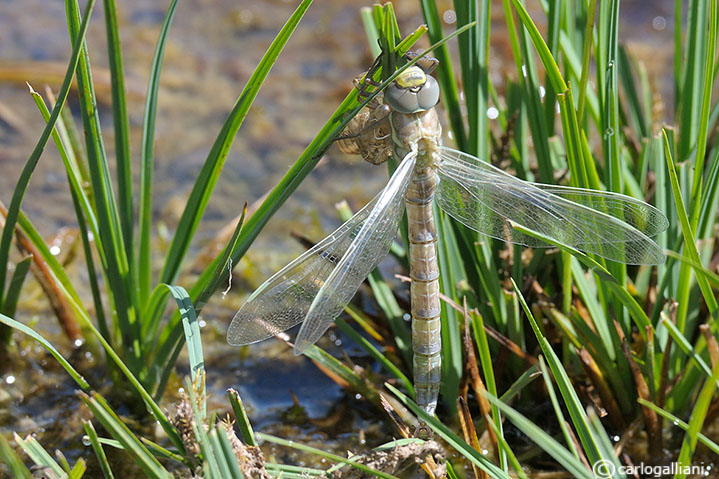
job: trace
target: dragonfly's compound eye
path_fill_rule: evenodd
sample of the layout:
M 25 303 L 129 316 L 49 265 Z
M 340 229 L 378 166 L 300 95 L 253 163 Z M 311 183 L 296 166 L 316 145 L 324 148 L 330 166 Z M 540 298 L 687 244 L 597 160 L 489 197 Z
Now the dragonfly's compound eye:
M 398 81 L 386 88 L 385 95 L 385 99 L 391 108 L 401 113 L 415 113 L 421 111 L 427 110 L 435 106 L 439 100 L 439 86 L 436 80 L 432 76 L 426 75 L 424 83 L 418 86 L 408 88 L 402 87 L 400 82 Z
M 433 77 L 428 75 L 426 83 L 425 83 L 417 94 L 418 106 L 423 110 L 427 110 L 435 106 L 439 101 L 440 90 L 438 82 Z

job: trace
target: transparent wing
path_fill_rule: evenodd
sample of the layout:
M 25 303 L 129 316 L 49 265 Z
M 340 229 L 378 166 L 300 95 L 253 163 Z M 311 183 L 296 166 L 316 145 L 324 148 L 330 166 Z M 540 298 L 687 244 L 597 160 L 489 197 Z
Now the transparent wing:
M 298 324 L 307 316 L 310 306 L 331 273 L 359 233 L 363 225 L 377 205 L 384 192 L 389 185 L 350 219 L 312 248 L 300 256 L 270 278 L 255 291 L 235 315 L 228 329 L 227 338 L 229 344 L 237 346 L 254 343 L 271 337 Z
M 296 325 L 304 319 L 314 298 L 324 282 L 338 262 L 343 252 L 347 250 L 377 201 L 378 196 L 336 230 L 263 283 L 248 299 L 235 315 L 229 327 L 227 337 L 228 343 L 238 346 L 254 343 L 271 337 Z
M 404 196 L 413 172 L 416 156 L 415 152 L 410 152 L 400 164 L 379 196 L 369 215 L 344 255 L 322 286 L 313 301 L 302 325 L 295 343 L 295 353 L 300 354 L 308 347 L 317 341 L 349 302 L 363 281 L 387 253 L 398 228 L 404 209 Z
M 645 202 L 623 194 L 587 189 L 537 183 L 531 183 L 531 185 L 568 200 L 620 219 L 637 229 L 649 237 L 656 236 L 668 228 L 669 224 L 668 220 L 662 212 Z
M 483 234 L 514 243 L 535 247 L 548 247 L 546 243 L 512 229 L 510 222 L 516 223 L 568 246 L 613 260 L 629 264 L 661 264 L 665 260 L 661 248 L 648 237 L 665 230 L 669 222 L 659 210 L 643 202 L 618 194 L 582 189 L 530 183 L 516 178 L 472 156 L 443 146 L 439 168 L 440 183 L 437 192 L 437 200 L 443 210 L 468 227 Z

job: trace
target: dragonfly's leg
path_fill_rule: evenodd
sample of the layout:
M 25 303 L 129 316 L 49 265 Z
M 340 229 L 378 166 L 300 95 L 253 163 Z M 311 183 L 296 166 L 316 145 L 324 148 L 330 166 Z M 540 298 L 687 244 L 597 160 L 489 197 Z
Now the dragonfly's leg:
M 377 87 L 381 84 L 373 79 L 375 73 L 381 64 L 382 55 L 380 53 L 366 73 L 355 78 L 353 82 L 355 87 L 358 91 L 358 97 L 362 100 L 368 97 L 371 93 L 369 87 Z
M 425 56 L 417 62 L 418 66 L 427 74 L 431 74 L 437 67 L 439 63 L 439 59 L 429 56 Z M 408 52 L 404 55 L 411 61 L 419 55 L 415 52 Z

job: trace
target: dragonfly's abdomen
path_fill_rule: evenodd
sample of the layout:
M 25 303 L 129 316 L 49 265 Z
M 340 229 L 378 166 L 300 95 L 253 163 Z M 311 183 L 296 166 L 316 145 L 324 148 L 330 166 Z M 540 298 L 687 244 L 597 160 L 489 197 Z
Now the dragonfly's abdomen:
M 432 202 L 438 179 L 431 167 L 416 168 L 405 196 L 410 248 L 411 305 L 413 349 L 414 353 L 413 363 L 415 392 L 415 400 L 429 415 L 433 415 L 436 407 L 440 381 L 441 359 L 440 352 L 441 348 L 439 282 L 439 270 L 436 251 L 436 231 L 432 209 Z

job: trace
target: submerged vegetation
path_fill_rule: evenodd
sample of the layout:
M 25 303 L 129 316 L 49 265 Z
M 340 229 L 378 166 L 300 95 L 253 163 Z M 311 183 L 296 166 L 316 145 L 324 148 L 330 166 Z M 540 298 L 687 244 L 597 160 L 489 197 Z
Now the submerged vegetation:
M 366 372 L 314 345 L 303 353 L 330 377 L 374 405 L 403 438 L 348 457 L 254 431 L 237 392 L 229 390 L 227 411 L 208 411 L 203 354 L 198 315 L 216 290 L 225 288 L 231 273 L 267 222 L 314 167 L 336 137 L 366 102 L 353 89 L 286 174 L 251 215 L 241 216 L 229 241 L 190 285 L 178 286 L 178 277 L 236 135 L 273 64 L 312 2 L 303 0 L 272 42 L 235 103 L 198 174 L 158 273 L 152 267 L 154 129 L 163 56 L 177 1 L 170 2 L 158 39 L 147 91 L 140 160 L 131 159 L 122 52 L 114 0 L 103 0 L 112 86 L 114 172 L 106 155 L 85 36 L 96 1 L 65 0 L 72 55 L 57 96 L 31 93 L 47 124 L 27 162 L 7 207 L 0 247 L 0 347 L 5 358 L 14 355 L 13 335 L 27 334 L 48 350 L 78 385 L 78 398 L 94 419 L 84 422 L 85 438 L 104 477 L 117 477 L 105 453 L 108 448 L 122 449 L 137 467 L 139 477 L 402 477 L 421 463 L 429 477 L 531 477 L 536 469 L 563 470 L 579 478 L 632 476 L 630 465 L 667 466 L 675 477 L 708 473 L 717 463 L 716 418 L 719 371 L 717 212 L 719 200 L 719 147 L 716 124 L 719 108 L 714 92 L 719 14 L 716 1 L 675 2 L 674 117 L 667 126 L 659 105 L 667 103 L 619 39 L 620 0 L 532 2 L 541 18 L 529 14 L 523 0 L 503 0 L 501 5 L 515 70 L 500 86 L 489 81 L 490 1 L 455 2 L 456 31 L 445 37 L 435 2 L 420 0 L 426 24 L 402 39 L 391 5 L 377 6 L 363 13 L 370 45 L 385 53 L 381 65 L 385 80 L 396 68 L 395 62 L 425 33 L 439 62 L 437 73 L 453 145 L 527 180 L 616 192 L 650 202 L 667 216 L 670 227 L 655 238 L 668 257 L 660 266 L 626 266 L 555 244 L 553 249 L 527 249 L 478 235 L 437 210 L 442 295 L 442 377 L 438 417 L 428 417 L 411 401 L 411 341 L 401 291 L 375 270 L 368 280 L 381 314 L 375 320 L 352 304 L 346 309 L 354 323 L 338 319 L 335 326 L 381 366 L 381 374 Z M 43 151 L 51 137 L 62 157 L 81 238 L 92 298 L 83 298 L 22 207 L 24 195 Z M 106 397 L 65 358 L 71 356 L 43 338 L 43 332 L 13 319 L 26 276 L 31 270 L 43 285 L 68 336 L 80 346 L 104 353 L 100 366 L 114 385 L 131 393 L 120 398 Z M 85 457 L 71 465 L 60 453 L 55 460 L 34 438 L 14 436 L 15 447 L 4 434 L 0 439 L 0 454 L 11 477 L 32 478 L 29 462 L 49 477 L 82 477 L 86 469 Z M 325 470 L 280 462 L 261 454 L 261 442 L 298 450 L 334 464 Z M 184 347 L 190 364 L 182 400 L 168 415 L 159 405 Z M 157 423 L 162 431 L 151 437 L 118 415 L 118 401 L 138 419 Z M 430 441 L 411 438 L 410 413 L 425 420 L 434 433 Z M 82 130 L 68 111 L 67 99 L 74 77 L 77 87 Z M 396 243 L 391 253 L 405 266 L 405 247 Z M 218 420 L 231 409 L 235 422 Z M 498 121 L 490 125 L 487 111 L 494 110 Z M 139 187 L 133 184 L 133 170 L 140 171 Z M 167 314 L 170 297 L 178 308 Z M 450 46 L 459 52 L 454 64 Z

